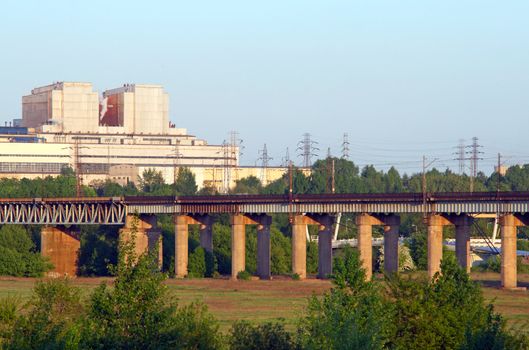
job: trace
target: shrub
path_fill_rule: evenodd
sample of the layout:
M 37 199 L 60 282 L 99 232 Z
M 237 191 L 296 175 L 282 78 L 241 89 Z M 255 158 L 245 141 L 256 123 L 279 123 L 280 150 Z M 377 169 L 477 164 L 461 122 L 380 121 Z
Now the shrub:
M 245 271 L 240 271 L 237 275 L 237 279 L 242 280 L 250 280 L 252 276 L 248 271 L 244 270 Z
M 71 286 L 69 281 L 65 279 L 54 279 L 46 281 L 37 281 L 31 300 L 20 317 L 15 322 L 11 336 L 5 347 L 7 349 L 74 349 L 78 348 L 80 337 L 80 330 L 79 326 L 83 308 L 80 299 L 79 289 Z
M 19 298 L 12 296 L 8 296 L 0 300 L 0 347 L 1 349 L 3 344 L 11 338 L 14 324 L 16 320 L 21 307 L 21 302 Z
M 230 349 L 235 350 L 259 350 L 263 349 L 276 350 L 288 350 L 293 349 L 296 347 L 290 333 L 286 331 L 283 325 L 279 323 L 267 323 L 260 325 L 252 325 L 247 322 L 242 321 L 233 323 L 230 333 Z
M 188 277 L 193 278 L 203 278 L 206 273 L 206 257 L 205 250 L 201 247 L 197 247 L 193 253 L 189 254 L 188 273 Z

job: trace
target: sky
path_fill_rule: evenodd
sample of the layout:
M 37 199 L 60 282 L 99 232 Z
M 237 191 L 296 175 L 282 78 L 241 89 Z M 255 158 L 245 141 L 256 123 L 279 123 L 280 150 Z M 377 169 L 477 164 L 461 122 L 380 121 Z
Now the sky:
M 490 174 L 500 152 L 505 165 L 529 163 L 529 30 L 529 1 L 383 1 L 295 1 L 55 1 L 3 1 L 0 16 L 0 123 L 21 117 L 21 96 L 29 94 L 32 88 L 58 81 L 88 81 L 100 92 L 127 83 L 161 83 L 170 95 L 170 118 L 178 126 L 211 144 L 221 144 L 233 129 L 238 132 L 244 146 L 241 164 L 260 164 L 259 151 L 266 143 L 272 166 L 282 163 L 288 146 L 290 158 L 298 165 L 303 161 L 296 148 L 304 133 L 310 133 L 319 157 L 342 155 L 343 134 L 348 133 L 350 159 L 361 166 L 373 164 L 382 170 L 394 165 L 400 172 L 412 173 L 420 170 L 424 154 L 436 168 L 458 170 L 457 149 L 460 139 L 468 146 L 474 137 L 479 137 L 480 153 L 479 169 Z

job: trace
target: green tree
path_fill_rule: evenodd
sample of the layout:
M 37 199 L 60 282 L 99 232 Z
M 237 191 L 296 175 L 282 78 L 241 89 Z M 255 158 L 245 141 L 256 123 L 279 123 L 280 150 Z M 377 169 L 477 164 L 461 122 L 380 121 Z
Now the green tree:
M 23 226 L 17 225 L 5 225 L 0 228 L 0 275 L 22 276 L 29 277 L 41 277 L 47 271 L 53 267 L 51 263 L 39 253 L 35 251 L 35 244 L 31 239 L 27 230 Z
M 9 349 L 79 349 L 80 333 L 79 325 L 82 315 L 83 306 L 81 302 L 79 289 L 71 286 L 69 280 L 57 279 L 45 281 L 38 281 L 30 301 L 15 322 L 11 337 L 4 348 Z
M 391 327 L 391 305 L 384 300 L 381 292 L 375 284 L 365 280 L 365 272 L 362 268 L 357 251 L 346 249 L 342 257 L 335 258 L 333 282 L 334 287 L 321 298 L 315 296 L 310 299 L 306 316 L 301 321 L 299 330 L 304 348 L 309 349 L 382 349 L 388 344 Z
M 205 251 L 202 247 L 198 247 L 189 255 L 188 272 L 188 276 L 192 278 L 198 278 L 205 277 L 206 271 L 206 256 Z
M 186 196 L 191 195 L 195 195 L 197 192 L 197 186 L 195 176 L 188 167 L 180 167 L 178 171 L 176 182 L 174 185 L 175 192 L 179 195 L 184 195 Z
M 231 192 L 233 193 L 240 194 L 259 194 L 262 190 L 262 186 L 260 181 L 257 177 L 253 176 L 250 176 L 236 181 L 236 184 L 234 188 Z
M 450 256 L 442 260 L 441 267 L 441 273 L 436 275 L 431 281 L 393 276 L 388 279 L 389 297 L 395 307 L 394 332 L 392 339 L 392 347 L 398 349 L 421 349 L 425 348 L 440 349 L 449 349 L 472 348 L 477 344 L 483 345 L 482 349 L 504 349 L 508 336 L 504 323 L 499 315 L 494 313 L 492 305 L 485 303 L 479 285 L 472 281 L 466 272 L 458 266 L 454 258 Z M 485 345 L 482 339 L 486 339 L 490 342 Z
M 137 257 L 134 252 L 135 222 L 133 226 L 132 239 L 128 242 L 121 242 L 118 263 L 114 269 L 116 276 L 112 290 L 105 284 L 100 285 L 91 296 L 82 346 L 94 349 L 164 349 L 177 348 L 186 349 L 190 348 L 215 349 L 220 345 L 219 327 L 201 304 L 193 304 L 180 308 L 174 303 L 167 302 L 167 287 L 162 283 L 167 277 L 158 270 L 155 253 L 141 255 Z
M 165 182 L 162 175 L 161 171 L 157 171 L 153 169 L 149 168 L 149 169 L 144 170 L 143 174 L 138 178 L 141 190 L 147 194 L 171 194 L 169 190 L 165 189 Z M 167 193 L 160 193 L 162 192 L 169 192 Z

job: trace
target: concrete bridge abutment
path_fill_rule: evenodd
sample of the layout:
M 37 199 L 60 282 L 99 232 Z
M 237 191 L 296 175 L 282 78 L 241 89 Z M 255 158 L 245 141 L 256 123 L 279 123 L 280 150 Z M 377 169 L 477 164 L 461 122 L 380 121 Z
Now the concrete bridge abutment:
M 157 249 L 157 256 L 158 264 L 161 268 L 163 255 L 162 248 L 161 230 L 157 226 L 157 219 L 155 215 L 127 215 L 125 222 L 125 226 L 119 230 L 119 239 L 125 242 L 130 241 L 134 236 L 134 254 L 138 257 L 147 252 L 151 252 Z
M 66 276 L 73 277 L 77 275 L 78 269 L 78 258 L 80 247 L 79 233 L 69 228 L 62 226 L 46 226 L 41 229 L 41 253 L 44 257 L 48 257 L 50 261 L 54 266 L 53 270 L 50 271 L 46 274 L 50 277 L 59 277 Z

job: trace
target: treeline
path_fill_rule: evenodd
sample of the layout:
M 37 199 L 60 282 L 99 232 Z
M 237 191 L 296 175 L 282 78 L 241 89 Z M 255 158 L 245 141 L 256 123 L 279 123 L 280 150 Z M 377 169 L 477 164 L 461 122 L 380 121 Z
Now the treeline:
M 384 284 L 366 280 L 357 252 L 347 249 L 334 262 L 333 288 L 322 296 L 314 296 L 309 300 L 305 311 L 300 317 L 297 329 L 289 332 L 282 323 L 269 323 L 254 325 L 247 322 L 235 322 L 227 335 L 220 332 L 218 322 L 201 303 L 196 302 L 186 306 L 178 305 L 176 295 L 169 294 L 167 286 L 162 283 L 167 277 L 158 270 L 155 255 L 144 254 L 136 258 L 132 242 L 120 245 L 120 254 L 116 265 L 111 267 L 116 277 L 111 286 L 103 283 L 86 297 L 67 280 L 38 281 L 29 302 L 23 304 L 15 298 L 0 299 L 0 348 L 7 349 L 253 349 L 468 349 L 527 349 L 529 343 L 525 333 L 507 327 L 504 319 L 494 311 L 493 306 L 485 303 L 479 286 L 450 258 L 442 262 L 441 273 L 430 280 L 388 276 Z

